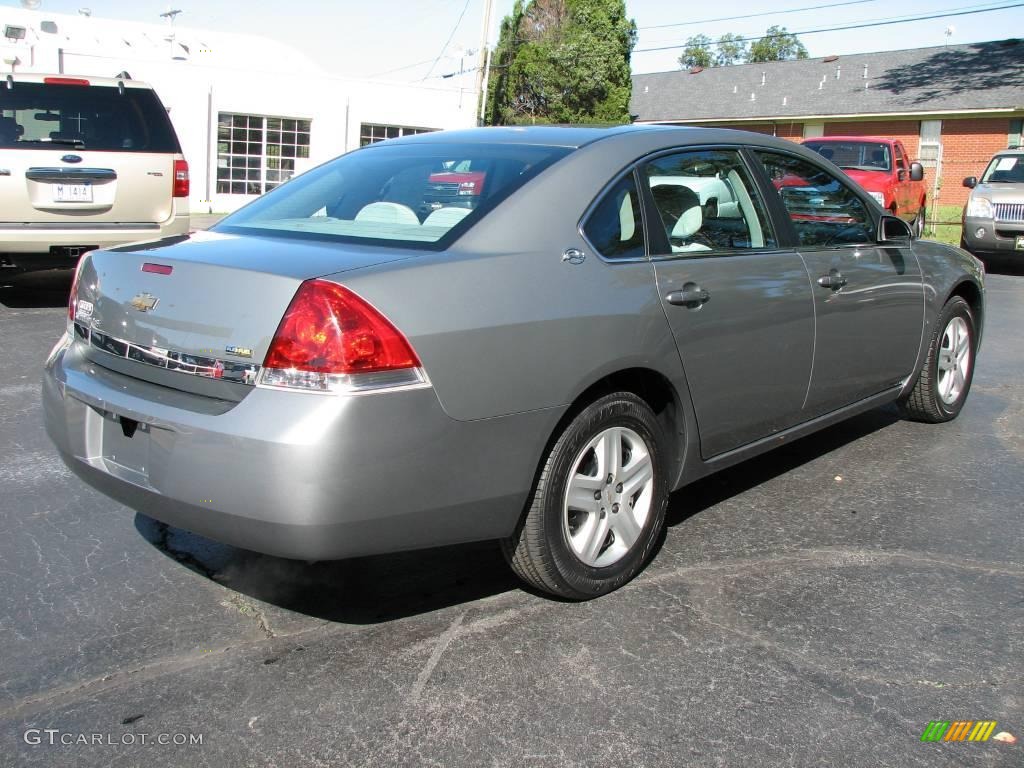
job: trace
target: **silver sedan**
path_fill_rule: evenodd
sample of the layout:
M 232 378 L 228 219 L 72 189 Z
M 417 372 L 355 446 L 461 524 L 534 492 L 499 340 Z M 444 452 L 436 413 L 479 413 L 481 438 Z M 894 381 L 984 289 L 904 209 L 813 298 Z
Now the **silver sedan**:
M 984 272 L 978 261 L 960 249 L 916 239 L 837 168 L 798 145 L 758 135 L 718 129 L 623 127 L 486 129 L 428 134 L 365 147 L 303 174 L 223 220 L 209 232 L 89 253 L 78 264 L 65 333 L 48 358 L 43 381 L 46 427 L 64 460 L 83 480 L 146 515 L 242 547 L 301 560 L 338 558 L 498 538 L 515 572 L 537 589 L 576 600 L 607 593 L 634 577 L 653 554 L 669 494 L 695 479 L 868 409 L 896 401 L 910 418 L 939 423 L 956 417 L 969 391 L 984 318 Z

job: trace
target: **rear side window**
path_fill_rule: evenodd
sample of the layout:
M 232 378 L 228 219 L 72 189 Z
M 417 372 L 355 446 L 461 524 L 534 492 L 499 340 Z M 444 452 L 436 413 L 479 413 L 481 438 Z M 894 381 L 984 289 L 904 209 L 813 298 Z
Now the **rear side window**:
M 628 173 L 605 193 L 583 225 L 583 232 L 590 244 L 604 257 L 610 259 L 645 257 L 645 246 L 639 196 L 633 173 Z
M 146 88 L 124 88 L 100 86 L 14 82 L 12 89 L 2 89 L 0 101 L 0 148 L 45 149 L 57 146 L 98 151 L 164 153 L 175 154 L 180 152 L 180 147 L 166 111 L 154 92 Z
M 433 142 L 398 144 L 381 142 L 350 153 L 299 176 L 223 220 L 214 229 L 218 231 L 387 244 L 401 243 L 409 246 L 435 249 L 444 247 L 522 185 L 570 151 L 564 148 L 544 146 Z

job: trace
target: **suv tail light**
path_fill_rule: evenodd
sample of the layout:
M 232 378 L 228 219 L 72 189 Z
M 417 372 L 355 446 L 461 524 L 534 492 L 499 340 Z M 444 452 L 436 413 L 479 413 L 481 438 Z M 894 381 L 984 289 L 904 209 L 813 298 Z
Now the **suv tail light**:
M 175 159 L 174 166 L 173 197 L 188 197 L 190 189 L 189 173 L 189 169 L 187 161 L 183 159 Z
M 266 356 L 259 382 L 264 385 L 326 392 L 359 391 L 425 384 L 426 378 L 418 358 L 408 341 L 381 313 L 350 290 L 329 281 L 314 279 L 302 283 L 281 320 Z

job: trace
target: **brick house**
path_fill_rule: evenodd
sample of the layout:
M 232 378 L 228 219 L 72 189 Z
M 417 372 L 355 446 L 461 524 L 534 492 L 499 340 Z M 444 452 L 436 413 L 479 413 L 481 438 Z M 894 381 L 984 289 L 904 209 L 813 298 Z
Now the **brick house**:
M 728 127 L 767 133 L 794 141 L 822 135 L 880 135 L 902 139 L 910 155 L 925 165 L 931 209 L 936 205 L 964 205 L 968 191 L 960 185 L 964 176 L 979 175 L 995 151 L 1020 145 L 1024 112 L 1024 40 L 1013 40 L 827 57 L 794 61 L 762 63 L 634 75 L 631 111 L 635 122 Z

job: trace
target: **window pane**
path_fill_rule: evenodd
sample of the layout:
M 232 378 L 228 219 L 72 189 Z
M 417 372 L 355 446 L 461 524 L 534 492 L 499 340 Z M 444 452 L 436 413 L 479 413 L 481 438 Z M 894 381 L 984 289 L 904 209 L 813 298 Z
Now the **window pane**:
M 738 153 L 730 150 L 684 152 L 658 158 L 645 165 L 644 172 L 673 253 L 696 253 L 712 251 L 732 251 L 775 246 L 776 242 L 763 207 Z
M 596 250 L 606 258 L 613 259 L 643 257 L 645 253 L 642 220 L 639 203 L 639 198 L 633 175 L 628 174 L 607 192 L 590 216 L 584 226 L 584 234 Z
M 763 164 L 789 215 L 801 246 L 824 247 L 875 242 L 875 224 L 866 206 L 852 189 L 828 172 L 800 158 L 758 150 L 757 155 Z

